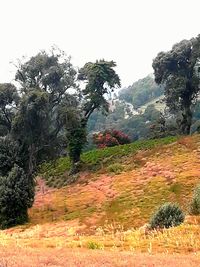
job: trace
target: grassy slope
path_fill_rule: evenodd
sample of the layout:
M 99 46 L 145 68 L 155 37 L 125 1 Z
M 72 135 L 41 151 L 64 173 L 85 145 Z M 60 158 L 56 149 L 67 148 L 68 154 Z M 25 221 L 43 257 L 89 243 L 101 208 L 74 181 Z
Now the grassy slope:
M 39 249 L 50 252 L 52 248 L 60 249 L 75 248 L 93 248 L 115 250 L 127 250 L 151 253 L 196 253 L 197 257 L 186 262 L 184 266 L 193 266 L 192 261 L 199 261 L 200 245 L 199 217 L 187 217 L 187 221 L 181 226 L 161 232 L 155 232 L 147 233 L 144 228 L 139 228 L 147 222 L 154 209 L 159 205 L 167 201 L 178 202 L 186 212 L 191 198 L 194 186 L 199 183 L 200 171 L 200 135 L 190 137 L 180 138 L 175 143 L 173 139 L 166 139 L 157 141 L 132 144 L 119 149 L 119 147 L 106 150 L 84 155 L 83 160 L 87 162 L 88 167 L 86 171 L 82 172 L 77 182 L 73 185 L 64 187 L 60 189 L 50 189 L 43 187 L 42 192 L 38 192 L 34 206 L 30 211 L 30 224 L 0 232 L 1 245 L 7 248 L 19 247 L 30 249 L 33 254 Z M 63 179 L 67 176 L 64 170 L 64 164 L 68 160 L 62 159 L 53 166 L 47 165 L 42 169 L 49 172 L 45 174 L 48 179 Z M 109 165 L 117 162 L 124 169 L 120 174 L 108 173 Z M 155 266 L 162 266 L 167 257 Z M 88 169 L 95 166 L 96 171 L 89 171 Z M 172 262 L 165 265 L 174 266 Z M 106 266 L 119 266 L 115 264 Z M 122 266 L 132 266 L 127 264 Z

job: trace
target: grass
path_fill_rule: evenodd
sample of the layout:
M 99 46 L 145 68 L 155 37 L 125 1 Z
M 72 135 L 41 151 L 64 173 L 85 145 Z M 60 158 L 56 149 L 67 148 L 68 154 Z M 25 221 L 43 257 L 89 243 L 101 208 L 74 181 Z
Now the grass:
M 11 252 L 7 250 L 7 246 L 0 249 L 0 267 L 37 267 L 41 266 L 56 267 L 64 266 L 75 267 L 75 266 L 82 267 L 99 267 L 103 266 L 108 267 L 119 267 L 123 266 L 130 267 L 134 266 L 135 267 L 147 266 L 148 267 L 152 266 L 161 267 L 194 267 L 199 266 L 199 257 L 196 255 L 171 255 L 165 254 L 153 255 L 149 252 L 144 254 L 134 252 L 117 252 L 117 254 L 115 250 L 109 252 L 102 250 L 69 249 L 61 248 L 47 248 L 43 249 L 33 248 L 18 248 Z
M 157 139 L 141 141 L 137 141 L 133 143 L 112 147 L 101 149 L 95 149 L 82 154 L 81 159 L 83 163 L 84 169 L 91 170 L 95 171 L 103 168 L 108 167 L 113 164 L 118 164 L 121 162 L 121 158 L 132 155 L 136 153 L 141 150 L 147 150 L 163 145 L 169 144 L 175 142 L 177 139 L 177 137 L 167 137 L 165 138 Z M 43 176 L 46 180 L 48 185 L 52 187 L 58 188 L 64 186 L 66 182 L 68 176 L 68 172 L 70 169 L 70 161 L 68 157 L 62 157 L 56 161 L 45 163 L 40 167 L 39 175 Z
M 196 149 L 199 140 L 199 136 L 193 136 L 180 139 L 172 144 L 166 145 L 158 145 L 152 149 L 145 148 L 163 142 L 164 144 L 172 142 L 173 139 L 150 140 L 152 142 L 142 142 L 144 150 L 140 149 L 136 152 L 127 154 L 123 157 L 117 157 L 121 162 L 108 165 L 111 166 L 137 166 L 129 169 L 124 168 L 123 172 L 115 174 L 115 172 L 110 173 L 106 173 L 108 167 L 97 172 L 92 171 L 85 173 L 80 173 L 78 181 L 73 185 L 64 187 L 58 190 L 48 192 L 48 194 L 42 195 L 37 197 L 36 202 L 30 212 L 31 224 L 53 222 L 63 220 L 68 222 L 75 220 L 85 226 L 84 231 L 91 234 L 95 231 L 95 228 L 108 224 L 119 224 L 126 230 L 132 227 L 139 227 L 147 222 L 156 208 L 166 202 L 174 202 L 179 203 L 184 212 L 188 212 L 188 208 L 193 194 L 193 189 L 199 181 L 200 174 L 198 153 Z M 130 146 L 135 148 L 135 143 L 126 146 L 130 151 Z M 101 154 L 106 152 L 100 149 Z M 110 149 L 118 149 L 118 147 L 114 147 Z M 41 206 L 36 203 L 41 202 Z
M 124 169 L 124 167 L 119 163 L 114 163 L 110 165 L 107 167 L 108 172 L 115 173 L 116 174 L 120 174 Z
M 122 156 L 115 154 L 109 162 L 110 152 L 101 151 L 98 153 L 107 153 L 102 155 L 103 166 L 96 164 L 101 168 L 97 171 L 92 170 L 80 173 L 77 182 L 59 189 L 48 189 L 45 193 L 38 192 L 34 205 L 29 211 L 30 220 L 29 224 L 13 228 L 0 232 L 0 258 L 8 262 L 8 266 L 58 266 L 71 266 L 110 266 L 200 266 L 200 216 L 186 216 L 186 221 L 180 226 L 160 231 L 151 231 L 145 227 L 156 208 L 166 202 L 177 202 L 186 214 L 193 195 L 193 190 L 199 182 L 200 172 L 199 166 L 200 160 L 200 153 L 197 148 L 200 142 L 200 135 L 181 138 L 175 142 L 171 139 L 154 140 L 155 143 L 142 143 L 143 149 L 131 144 L 126 150 L 133 151 Z M 125 168 L 118 174 L 107 172 L 108 166 L 118 163 Z M 61 172 L 61 176 L 66 175 L 62 163 L 54 173 Z M 49 175 L 54 170 L 51 162 Z M 181 256 L 172 256 L 176 253 Z M 88 158 L 87 163 L 92 162 Z M 54 181 L 54 176 L 50 176 Z M 99 154 L 96 158 L 100 158 Z

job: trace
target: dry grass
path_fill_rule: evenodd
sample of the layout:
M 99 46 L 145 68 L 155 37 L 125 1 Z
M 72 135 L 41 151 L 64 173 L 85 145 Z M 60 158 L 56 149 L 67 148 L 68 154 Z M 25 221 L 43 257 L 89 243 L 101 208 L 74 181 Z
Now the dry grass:
M 103 169 L 97 173 L 82 173 L 80 178 L 76 184 L 58 189 L 48 189 L 42 184 L 42 190 L 38 191 L 34 205 L 30 212 L 30 223 L 25 225 L 0 232 L 0 267 L 25 266 L 158 266 L 200 266 L 200 227 L 200 217 L 189 216 L 183 225 L 160 232 L 156 231 L 149 232 L 146 228 L 141 226 L 147 223 L 154 209 L 159 205 L 167 201 L 178 202 L 183 209 L 187 212 L 193 189 L 200 180 L 200 152 L 198 148 L 200 144 L 200 139 L 198 135 L 192 137 L 182 138 L 177 143 L 157 148 L 150 151 L 140 151 L 134 156 L 126 156 L 122 161 L 125 170 L 117 175 L 107 175 Z M 188 256 L 172 256 L 176 253 Z
M 100 251 L 77 250 L 61 249 L 51 249 L 51 248 L 43 250 L 33 249 L 35 250 L 29 248 L 25 249 L 17 249 L 13 251 L 8 252 L 6 248 L 0 249 L 0 261 L 1 267 L 59 267 L 103 267 L 101 266 L 108 267 L 152 267 L 154 266 L 159 267 L 196 267 L 200 265 L 200 260 L 198 256 L 194 255 L 185 256 L 169 255 L 162 255 L 164 254 L 156 255 L 142 254 L 126 252 L 121 253 Z
M 133 227 L 139 227 L 147 222 L 152 213 L 157 206 L 167 201 L 178 202 L 185 211 L 187 211 L 189 202 L 192 196 L 192 190 L 199 181 L 200 173 L 199 162 L 200 164 L 200 151 L 198 151 L 199 141 L 199 136 L 194 136 L 181 139 L 176 143 L 146 151 L 140 151 L 135 156 L 128 155 L 122 159 L 125 169 L 121 174 L 115 175 L 101 174 L 102 170 L 97 173 L 82 173 L 77 183 L 73 185 L 64 187 L 60 189 L 53 189 L 38 193 L 33 207 L 30 211 L 31 224 L 37 224 L 57 222 L 63 220 L 68 221 L 77 220 L 82 233 L 93 233 L 97 227 L 102 226 L 106 223 L 109 224 L 117 223 L 121 225 L 126 229 Z
M 161 267 L 175 266 L 178 267 L 194 267 L 199 266 L 200 261 L 199 256 L 195 255 L 183 256 L 171 255 L 157 254 L 159 255 L 141 254 L 129 252 L 118 253 L 114 252 L 96 251 L 81 250 L 57 249 L 51 249 L 51 248 L 43 250 L 33 249 L 28 248 L 24 249 L 16 249 L 12 252 L 7 251 L 7 248 L 2 248 L 0 251 L 0 261 L 1 267 L 46 267 L 44 266 L 53 267 L 103 267 L 120 267 L 124 266 L 129 267 L 154 267 L 152 266 Z

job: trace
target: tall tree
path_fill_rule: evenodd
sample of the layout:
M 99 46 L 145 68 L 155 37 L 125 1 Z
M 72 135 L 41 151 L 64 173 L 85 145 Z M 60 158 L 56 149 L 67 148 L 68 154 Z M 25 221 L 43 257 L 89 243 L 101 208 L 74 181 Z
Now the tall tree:
M 76 89 L 76 71 L 70 62 L 70 58 L 65 56 L 64 52 L 52 50 L 50 54 L 44 51 L 31 58 L 26 62 L 19 65 L 15 78 L 20 84 L 20 89 L 22 97 L 20 107 L 15 119 L 13 128 L 13 132 L 23 147 L 25 151 L 24 155 L 28 155 L 28 164 L 29 172 L 33 172 L 36 166 L 40 161 L 48 158 L 60 152 L 66 144 L 63 122 L 61 119 L 60 113 L 64 104 L 69 108 L 76 97 L 73 92 L 67 92 L 71 89 Z
M 72 172 L 73 173 L 77 171 L 76 165 L 80 162 L 80 156 L 83 146 L 86 141 L 86 128 L 88 120 L 93 112 L 100 109 L 105 113 L 107 113 L 109 108 L 109 104 L 105 96 L 112 92 L 116 88 L 120 86 L 120 80 L 114 69 L 116 67 L 116 63 L 112 61 L 99 60 L 94 63 L 90 62 L 85 64 L 83 68 L 80 69 L 78 77 L 79 81 L 83 81 L 85 84 L 85 86 L 81 93 L 82 98 L 79 107 L 79 112 L 73 112 L 73 120 L 72 127 L 69 126 L 69 122 L 67 125 L 68 138 L 69 142 L 69 154 L 73 165 Z
M 171 113 L 181 113 L 180 125 L 179 126 L 181 134 L 189 134 L 192 121 L 192 112 L 191 108 L 192 104 L 196 101 L 200 88 L 200 70 L 199 66 L 200 60 L 200 35 L 190 40 L 184 40 L 174 45 L 170 51 L 166 52 L 160 52 L 154 60 L 152 65 L 154 70 L 155 77 L 155 81 L 159 84 L 164 84 L 165 88 L 164 94 L 165 92 L 166 103 Z

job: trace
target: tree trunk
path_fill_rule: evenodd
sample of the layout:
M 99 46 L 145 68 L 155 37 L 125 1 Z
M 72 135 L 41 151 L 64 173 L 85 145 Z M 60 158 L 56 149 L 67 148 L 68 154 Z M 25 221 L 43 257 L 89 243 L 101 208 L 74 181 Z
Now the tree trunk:
M 83 118 L 78 126 L 77 125 L 70 134 L 69 141 L 69 154 L 72 165 L 69 175 L 73 175 L 79 172 L 80 170 L 81 161 L 80 157 L 81 155 L 82 149 L 87 140 L 86 136 L 86 132 L 87 120 L 84 118 Z
M 35 169 L 36 163 L 35 154 L 36 156 L 36 149 L 34 144 L 32 144 L 30 145 L 28 151 L 29 149 L 29 156 L 28 169 L 28 173 L 31 177 Z
M 76 151 L 78 152 L 74 155 L 73 156 L 72 160 L 71 158 L 72 164 L 72 166 L 70 170 L 69 175 L 73 175 L 79 172 L 80 168 L 80 161 L 81 161 L 80 159 L 81 151 Z
M 182 114 L 181 128 L 180 131 L 181 129 L 181 134 L 188 135 L 190 134 L 190 130 L 192 122 L 192 114 L 191 110 L 190 105 L 188 105 L 184 107 Z

